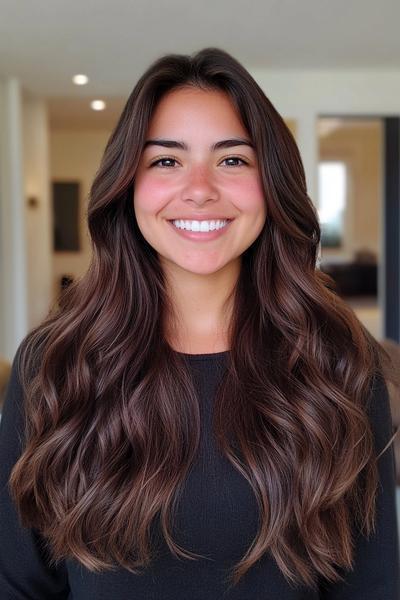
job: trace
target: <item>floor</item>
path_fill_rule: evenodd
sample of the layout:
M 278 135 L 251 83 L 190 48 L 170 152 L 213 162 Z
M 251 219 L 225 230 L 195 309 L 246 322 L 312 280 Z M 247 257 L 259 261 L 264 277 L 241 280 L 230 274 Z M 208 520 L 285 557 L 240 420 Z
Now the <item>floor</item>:
M 383 334 L 382 311 L 378 305 L 376 297 L 361 297 L 356 298 L 346 298 L 346 303 L 351 306 L 359 319 L 373 336 L 378 340 L 382 340 Z

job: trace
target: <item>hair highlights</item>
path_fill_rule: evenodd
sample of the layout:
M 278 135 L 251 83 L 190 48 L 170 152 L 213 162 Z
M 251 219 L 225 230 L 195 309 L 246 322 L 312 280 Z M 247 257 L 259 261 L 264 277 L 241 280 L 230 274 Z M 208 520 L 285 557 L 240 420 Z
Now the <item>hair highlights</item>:
M 284 121 L 250 74 L 231 55 L 217 48 L 206 48 L 192 56 L 169 54 L 154 62 L 135 85 L 109 141 L 91 188 L 87 215 L 93 253 L 87 272 L 64 291 L 46 319 L 25 338 L 19 358 L 20 374 L 25 390 L 26 443 L 10 479 L 11 490 L 25 525 L 37 528 L 49 540 L 54 561 L 71 556 L 93 571 L 121 566 L 134 572 L 151 561 L 150 529 L 157 516 L 170 550 L 183 557 L 194 557 L 174 543 L 171 526 L 179 494 L 198 447 L 200 428 L 198 399 L 185 363 L 170 347 L 165 337 L 164 316 L 174 312 L 156 254 L 138 230 L 132 205 L 136 170 L 152 113 L 163 94 L 182 85 L 226 91 L 256 147 L 268 216 L 263 232 L 242 256 L 242 268 L 234 294 L 234 307 L 230 330 L 230 361 L 215 401 L 214 432 L 220 449 L 252 486 L 260 510 L 260 529 L 251 547 L 232 572 L 234 585 L 268 550 L 289 582 L 315 586 L 318 576 L 334 581 L 340 578 L 338 569 L 352 566 L 352 522 L 356 522 L 367 535 L 373 530 L 377 481 L 376 455 L 367 410 L 372 381 L 384 370 L 387 356 L 333 289 L 333 280 L 316 268 L 320 231 L 316 210 L 307 194 L 305 176 L 298 148 Z

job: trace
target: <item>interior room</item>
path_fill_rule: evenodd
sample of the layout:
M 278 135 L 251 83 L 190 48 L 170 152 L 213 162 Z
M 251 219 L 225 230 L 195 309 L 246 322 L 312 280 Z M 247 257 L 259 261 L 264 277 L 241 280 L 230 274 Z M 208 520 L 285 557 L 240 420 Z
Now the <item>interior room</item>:
M 0 34 L 0 417 L 17 349 L 27 333 L 40 324 L 68 286 L 83 277 L 91 263 L 93 249 L 87 223 L 90 189 L 110 137 L 119 120 L 131 90 L 148 64 L 166 52 L 189 54 L 209 45 L 225 49 L 241 61 L 284 119 L 299 149 L 307 183 L 307 193 L 316 208 L 321 228 L 321 240 L 316 267 L 331 277 L 337 294 L 349 305 L 365 328 L 386 349 L 400 369 L 400 38 L 398 31 L 400 5 L 391 0 L 379 5 L 371 0 L 330 4 L 309 0 L 299 3 L 258 0 L 250 5 L 224 0 L 212 5 L 178 1 L 171 4 L 137 1 L 62 3 L 39 0 L 33 3 L 2 0 Z M 388 387 L 394 433 L 400 425 L 400 388 Z M 395 441 L 397 524 L 400 536 L 400 434 Z

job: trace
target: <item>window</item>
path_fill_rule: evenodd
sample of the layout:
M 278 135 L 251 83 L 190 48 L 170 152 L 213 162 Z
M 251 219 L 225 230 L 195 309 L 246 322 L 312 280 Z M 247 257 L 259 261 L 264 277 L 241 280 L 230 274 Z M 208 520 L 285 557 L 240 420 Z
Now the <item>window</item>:
M 344 216 L 346 205 L 347 183 L 347 175 L 346 164 L 343 162 L 324 161 L 319 163 L 318 168 L 318 182 L 319 204 L 318 212 L 321 226 L 321 245 L 327 247 L 341 247 L 344 233 Z

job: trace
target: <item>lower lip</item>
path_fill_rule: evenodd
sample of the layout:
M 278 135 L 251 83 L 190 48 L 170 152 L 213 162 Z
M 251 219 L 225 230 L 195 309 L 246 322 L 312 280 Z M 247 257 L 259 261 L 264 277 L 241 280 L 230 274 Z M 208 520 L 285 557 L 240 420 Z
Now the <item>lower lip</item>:
M 172 222 L 168 221 L 169 225 L 173 228 L 174 231 L 182 237 L 190 240 L 199 241 L 210 241 L 218 238 L 222 236 L 228 229 L 233 220 L 229 220 L 224 227 L 220 229 L 207 232 L 196 232 L 177 228 Z

